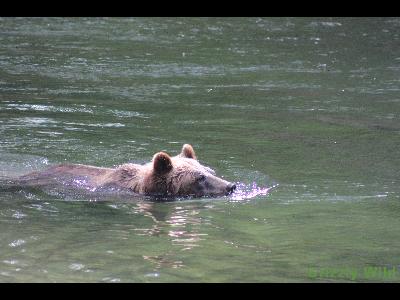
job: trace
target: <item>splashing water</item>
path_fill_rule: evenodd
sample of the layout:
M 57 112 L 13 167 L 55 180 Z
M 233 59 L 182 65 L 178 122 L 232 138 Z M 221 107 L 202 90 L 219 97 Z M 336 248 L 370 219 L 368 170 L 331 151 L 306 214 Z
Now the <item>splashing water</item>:
M 230 198 L 233 200 L 242 200 L 249 199 L 253 198 L 257 196 L 264 196 L 268 194 L 270 190 L 278 186 L 277 184 L 270 187 L 260 187 L 254 182 L 250 184 L 239 183 L 236 185 L 237 187 L 235 191 Z

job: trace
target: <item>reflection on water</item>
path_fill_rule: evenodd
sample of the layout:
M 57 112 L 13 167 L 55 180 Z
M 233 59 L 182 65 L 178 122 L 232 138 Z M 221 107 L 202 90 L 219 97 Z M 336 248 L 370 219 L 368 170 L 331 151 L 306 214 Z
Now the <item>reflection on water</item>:
M 206 229 L 210 221 L 199 215 L 200 210 L 205 209 L 205 204 L 201 202 L 193 202 L 189 203 L 181 202 L 151 202 L 147 200 L 143 201 L 135 201 L 134 203 L 114 204 L 109 204 L 111 207 L 130 211 L 129 214 L 137 217 L 138 215 L 143 216 L 152 222 L 141 222 L 142 226 L 135 226 L 128 231 L 124 231 L 127 238 L 132 230 L 136 236 L 161 238 L 169 241 L 172 250 L 160 251 L 163 253 L 156 255 L 149 255 L 146 250 L 141 256 L 144 260 L 150 262 L 152 267 L 152 271 L 145 274 L 145 277 L 158 277 L 161 270 L 172 268 L 177 269 L 185 266 L 185 262 L 181 259 L 177 259 L 177 253 L 190 250 L 200 246 L 202 241 L 206 239 L 208 235 Z
M 190 250 L 193 248 L 198 246 L 203 237 L 207 235 L 207 234 L 200 231 L 204 222 L 206 221 L 198 217 L 199 211 L 197 205 L 172 206 L 168 209 L 158 210 L 160 204 L 150 203 L 138 203 L 136 208 L 139 212 L 153 220 L 153 225 L 149 228 L 135 228 L 139 235 L 156 235 L 165 234 L 169 236 L 172 244 L 180 246 L 181 250 Z

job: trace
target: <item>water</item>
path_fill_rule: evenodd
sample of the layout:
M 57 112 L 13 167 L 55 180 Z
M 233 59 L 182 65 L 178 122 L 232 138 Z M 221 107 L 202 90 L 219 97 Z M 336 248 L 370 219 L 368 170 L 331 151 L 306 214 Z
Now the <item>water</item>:
M 63 18 L 2 18 L 0 22 L 0 248 L 0 282 L 239 282 L 400 281 L 400 190 L 399 186 L 400 106 L 400 18 L 135 18 L 131 19 Z M 62 162 L 80 163 L 108 167 L 127 162 L 146 162 L 161 149 L 175 156 L 185 142 L 193 145 L 201 162 L 214 168 L 220 176 L 238 183 L 238 192 L 229 197 L 181 200 L 164 203 L 112 193 L 96 195 L 53 190 L 25 190 L 8 188 L 6 178 Z

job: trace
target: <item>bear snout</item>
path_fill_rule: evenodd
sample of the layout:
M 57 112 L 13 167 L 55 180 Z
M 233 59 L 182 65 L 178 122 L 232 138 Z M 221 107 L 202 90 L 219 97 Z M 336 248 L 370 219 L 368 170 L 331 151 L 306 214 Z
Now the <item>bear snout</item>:
M 229 183 L 227 186 L 227 190 L 228 194 L 229 194 L 233 193 L 236 188 L 236 185 L 233 183 Z

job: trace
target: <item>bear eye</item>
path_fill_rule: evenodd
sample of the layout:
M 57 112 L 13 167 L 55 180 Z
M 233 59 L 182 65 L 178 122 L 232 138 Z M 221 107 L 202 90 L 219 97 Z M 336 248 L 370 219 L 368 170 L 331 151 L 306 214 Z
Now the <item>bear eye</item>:
M 200 175 L 197 179 L 197 181 L 201 182 L 204 181 L 205 181 L 206 177 L 205 175 Z

